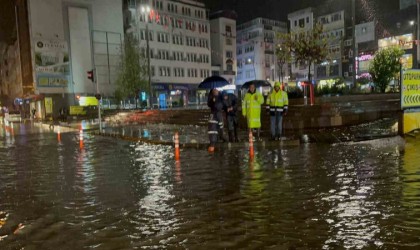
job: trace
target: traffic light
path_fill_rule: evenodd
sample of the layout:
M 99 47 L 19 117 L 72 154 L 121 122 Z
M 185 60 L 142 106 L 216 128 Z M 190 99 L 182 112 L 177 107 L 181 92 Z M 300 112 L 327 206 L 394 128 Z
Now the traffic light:
M 90 79 L 93 83 L 94 81 L 94 71 L 92 70 L 88 71 L 87 70 L 87 75 L 88 79 Z

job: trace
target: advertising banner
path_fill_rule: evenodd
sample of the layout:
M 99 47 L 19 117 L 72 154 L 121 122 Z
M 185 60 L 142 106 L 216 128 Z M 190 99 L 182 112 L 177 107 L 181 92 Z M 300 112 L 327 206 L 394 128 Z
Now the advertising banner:
M 45 103 L 45 111 L 47 115 L 49 115 L 53 113 L 53 102 L 51 97 L 45 97 L 44 101 Z
M 404 50 L 413 48 L 413 38 L 412 34 L 406 34 L 404 35 L 389 37 L 381 39 L 378 40 L 378 45 L 379 49 L 395 46 L 397 46 L 402 49 Z
M 407 70 L 403 72 L 402 90 L 401 93 L 401 105 L 402 109 L 420 107 L 420 70 Z
M 66 41 L 62 40 L 57 40 L 35 39 L 35 68 L 36 72 L 37 84 L 40 87 L 67 87 L 69 79 L 70 70 L 69 57 L 68 46 Z

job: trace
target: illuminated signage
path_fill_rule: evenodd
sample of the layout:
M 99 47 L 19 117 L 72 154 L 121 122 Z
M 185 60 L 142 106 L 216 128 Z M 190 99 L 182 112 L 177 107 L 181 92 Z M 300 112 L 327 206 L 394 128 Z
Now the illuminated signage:
M 392 46 L 396 46 L 402 49 L 412 49 L 413 47 L 413 35 L 411 34 L 405 34 L 405 35 L 390 37 L 378 40 L 378 45 L 380 49 Z
M 359 61 L 366 61 L 371 60 L 375 57 L 373 55 L 369 54 L 365 55 L 363 55 L 359 57 L 358 58 Z
M 403 109 L 406 108 L 420 107 L 420 71 L 418 70 L 408 70 L 403 72 L 402 90 L 401 95 L 401 106 Z

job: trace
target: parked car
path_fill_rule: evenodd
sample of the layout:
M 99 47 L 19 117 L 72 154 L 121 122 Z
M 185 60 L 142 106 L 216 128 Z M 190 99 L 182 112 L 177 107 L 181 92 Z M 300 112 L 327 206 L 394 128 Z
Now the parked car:
M 6 120 L 4 121 L 13 122 L 20 122 L 22 121 L 22 117 L 20 111 L 9 111 L 9 113 L 6 113 L 4 119 Z

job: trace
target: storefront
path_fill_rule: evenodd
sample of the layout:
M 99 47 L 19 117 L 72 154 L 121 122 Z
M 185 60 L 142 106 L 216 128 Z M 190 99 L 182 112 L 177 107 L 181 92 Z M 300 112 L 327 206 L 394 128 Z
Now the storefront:
M 381 49 L 389 47 L 396 46 L 400 48 L 405 51 L 405 53 L 402 57 L 401 59 L 402 67 L 405 69 L 412 69 L 415 64 L 416 66 L 416 62 L 414 56 L 413 58 L 413 53 L 415 56 L 415 48 L 413 45 L 414 42 L 412 34 L 404 34 L 406 35 L 395 36 L 377 40 L 379 49 Z
M 198 85 L 194 84 L 183 84 L 161 83 L 154 83 L 153 86 L 154 96 L 157 98 L 153 101 L 154 105 L 157 105 L 162 108 L 175 107 L 185 107 L 189 105 L 197 103 L 199 100 L 197 89 Z

